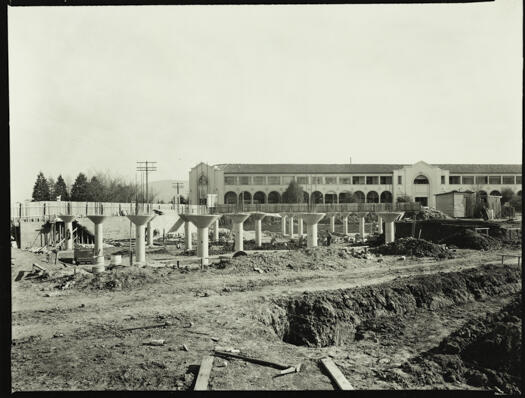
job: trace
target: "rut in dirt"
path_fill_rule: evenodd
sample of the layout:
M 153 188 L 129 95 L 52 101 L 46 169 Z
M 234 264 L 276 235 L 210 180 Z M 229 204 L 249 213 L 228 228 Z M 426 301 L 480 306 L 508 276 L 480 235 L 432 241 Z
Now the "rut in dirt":
M 521 268 L 516 265 L 507 265 L 503 266 L 490 264 L 458 272 L 453 272 L 404 278 L 377 285 L 358 288 L 311 292 L 274 299 L 268 310 L 261 320 L 265 324 L 271 326 L 276 335 L 285 342 L 300 346 L 321 347 L 344 344 L 356 340 L 356 331 L 363 332 L 363 327 L 368 322 L 381 317 L 392 317 L 412 313 L 420 309 L 432 310 L 479 300 L 495 296 L 508 296 L 521 290 Z

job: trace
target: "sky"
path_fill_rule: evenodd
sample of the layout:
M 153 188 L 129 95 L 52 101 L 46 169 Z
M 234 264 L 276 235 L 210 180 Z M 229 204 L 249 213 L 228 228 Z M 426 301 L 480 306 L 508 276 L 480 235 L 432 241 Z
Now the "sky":
M 411 164 L 421 160 L 432 163 L 522 163 L 522 0 L 499 0 L 487 3 L 460 4 L 205 6 L 8 7 L 11 202 L 29 200 L 38 171 L 55 178 L 61 173 L 70 184 L 80 171 L 90 175 L 100 170 L 135 181 L 137 161 L 157 161 L 157 171 L 151 174 L 150 180 L 188 179 L 188 171 L 198 163 L 349 163 L 382 163 Z

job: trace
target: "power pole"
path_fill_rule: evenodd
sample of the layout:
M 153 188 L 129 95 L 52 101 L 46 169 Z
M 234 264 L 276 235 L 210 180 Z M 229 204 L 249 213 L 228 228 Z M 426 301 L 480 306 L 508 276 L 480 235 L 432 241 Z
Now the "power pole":
M 176 182 L 171 185 L 174 187 L 176 187 L 177 191 L 177 199 L 176 204 L 179 205 L 180 205 L 179 187 L 179 186 L 183 186 L 184 184 L 180 182 Z
M 145 180 L 146 188 L 146 202 L 150 201 L 149 200 L 148 183 L 148 176 L 149 172 L 153 171 L 157 171 L 156 164 L 158 162 L 147 161 L 143 161 L 145 162 L 137 162 L 137 171 L 140 171 L 145 172 L 145 176 L 146 182 Z

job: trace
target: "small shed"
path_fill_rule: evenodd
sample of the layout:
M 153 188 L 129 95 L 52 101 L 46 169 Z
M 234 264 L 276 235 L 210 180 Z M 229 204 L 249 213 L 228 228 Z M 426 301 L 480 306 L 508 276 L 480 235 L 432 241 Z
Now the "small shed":
M 436 209 L 452 217 L 456 218 L 473 217 L 475 200 L 476 200 L 476 196 L 474 192 L 470 191 L 458 191 L 454 190 L 449 192 L 436 194 Z

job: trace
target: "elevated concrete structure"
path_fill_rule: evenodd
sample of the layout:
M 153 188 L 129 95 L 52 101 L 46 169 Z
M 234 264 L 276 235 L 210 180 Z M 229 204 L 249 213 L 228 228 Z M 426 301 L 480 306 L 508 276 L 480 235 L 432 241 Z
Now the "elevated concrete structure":
M 307 246 L 309 248 L 318 246 L 318 223 L 325 215 L 325 213 L 303 213 L 302 216 L 303 220 L 307 225 Z
M 214 242 L 218 242 L 219 240 L 219 219 L 216 219 L 214 223 Z
M 185 214 L 180 214 L 179 216 L 182 221 L 183 219 L 184 225 L 184 239 L 185 250 L 192 250 L 192 239 L 191 234 L 190 221 Z
M 344 214 L 343 219 L 343 233 L 346 235 L 348 235 L 348 220 L 349 214 Z
M 379 234 L 383 233 L 383 220 L 381 216 L 378 216 L 378 232 Z
M 283 236 L 286 235 L 286 226 L 287 214 L 283 214 L 281 213 L 280 215 L 282 219 L 281 220 L 281 232 Z
M 66 249 L 64 250 L 73 250 L 73 222 L 76 217 L 71 215 L 60 215 L 59 218 L 64 222 L 65 232 L 65 237 Z
M 147 224 L 147 243 L 148 247 L 152 247 L 153 245 L 153 239 L 154 237 L 152 225 L 152 221 L 156 216 L 156 214 L 154 214 Z
M 298 222 L 298 235 L 301 236 L 304 234 L 303 227 L 303 218 L 302 214 L 298 214 L 297 216 Z
M 95 265 L 104 265 L 103 244 L 103 221 L 109 216 L 99 215 L 90 215 L 86 216 L 95 224 L 95 246 L 94 250 L 95 256 Z
M 220 215 L 200 215 L 186 214 L 185 217 L 197 227 L 198 242 L 197 243 L 197 256 L 200 257 L 203 265 L 209 265 L 208 250 L 208 238 L 209 226 L 219 218 L 222 216 Z
M 135 260 L 134 264 L 140 265 L 145 264 L 146 260 L 145 255 L 145 225 L 154 215 L 128 215 L 127 217 L 134 223 L 136 228 L 135 245 Z
M 254 212 L 256 213 L 251 213 L 252 218 L 254 219 L 255 241 L 255 246 L 257 247 L 261 247 L 262 245 L 262 221 L 267 215 L 266 213 L 260 212 Z
M 329 229 L 331 233 L 334 233 L 335 231 L 335 218 L 337 214 L 338 213 L 327 213 L 327 217 L 329 217 L 330 221 L 330 229 Z
M 244 221 L 251 215 L 248 213 L 235 213 L 237 214 L 228 215 L 232 220 L 233 225 L 232 230 L 234 234 L 235 240 L 234 245 L 235 251 L 243 250 L 243 231 L 244 233 L 243 225 Z
M 294 233 L 294 216 L 295 215 L 291 214 L 289 216 L 289 233 L 290 237 L 293 237 Z
M 358 217 L 359 221 L 359 235 L 360 235 L 363 240 L 366 234 L 365 229 L 365 219 L 366 215 L 370 212 L 352 212 L 352 214 L 354 214 Z
M 384 219 L 385 223 L 385 243 L 394 242 L 395 238 L 395 226 L 394 222 L 399 219 L 403 216 L 404 212 L 382 212 L 377 214 Z

